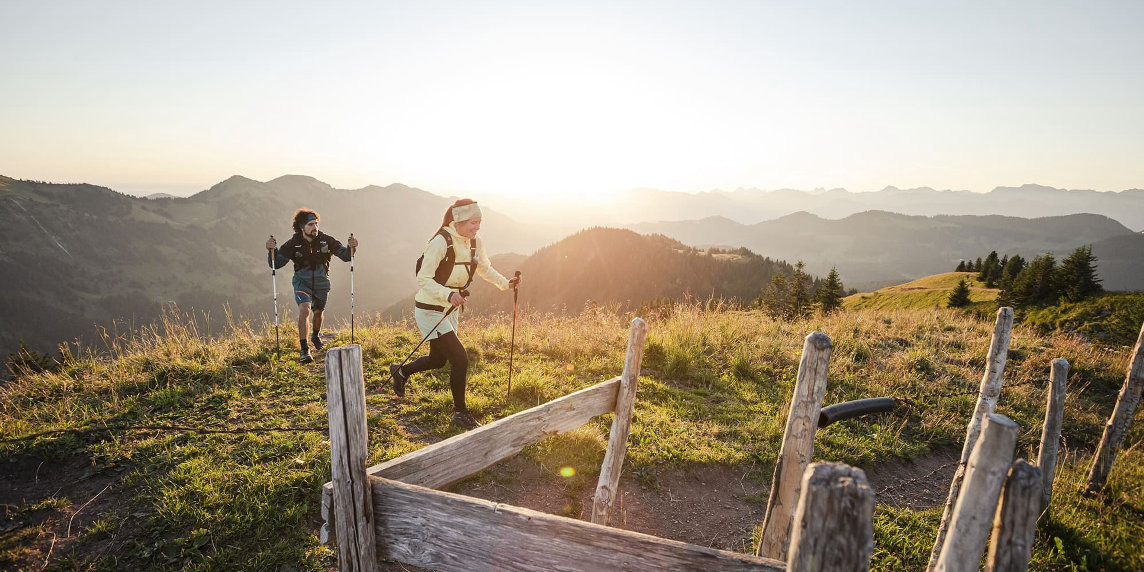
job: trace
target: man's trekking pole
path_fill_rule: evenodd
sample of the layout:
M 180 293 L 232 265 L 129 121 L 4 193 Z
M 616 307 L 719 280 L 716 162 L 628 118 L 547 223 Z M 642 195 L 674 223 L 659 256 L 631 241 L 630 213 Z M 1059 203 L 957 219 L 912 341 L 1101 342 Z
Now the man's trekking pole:
M 351 247 L 350 252 L 351 259 L 350 262 L 350 284 L 351 306 L 351 344 L 354 344 L 354 282 L 353 278 L 354 264 L 354 253 L 355 249 Z M 350 233 L 350 239 L 353 239 L 353 233 Z
M 276 275 L 276 262 L 273 250 L 268 249 L 268 256 L 270 259 L 272 270 L 273 294 L 275 318 L 276 350 L 276 358 L 280 359 L 279 325 L 278 303 L 277 298 Z M 274 239 L 273 235 L 271 235 L 270 239 Z
M 508 376 L 508 389 L 506 397 L 506 401 L 511 400 L 511 389 L 512 369 L 515 340 L 515 327 L 517 312 L 517 304 L 519 284 L 519 280 L 521 275 L 521 271 L 516 271 L 514 276 L 516 283 L 513 287 L 513 315 L 510 346 L 509 375 Z
M 458 306 L 451 306 L 444 314 L 442 317 L 423 338 L 416 347 L 412 350 L 398 367 L 399 368 L 404 366 L 412 356 L 436 330 L 443 322 Z

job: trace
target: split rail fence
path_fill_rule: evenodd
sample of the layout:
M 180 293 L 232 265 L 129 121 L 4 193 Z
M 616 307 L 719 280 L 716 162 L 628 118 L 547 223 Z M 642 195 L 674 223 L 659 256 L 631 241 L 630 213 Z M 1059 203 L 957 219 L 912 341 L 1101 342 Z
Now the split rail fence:
M 877 398 L 822 408 L 832 341 L 820 331 L 806 337 L 783 440 L 764 517 L 762 537 L 755 556 L 720 550 L 609 527 L 630 429 L 647 327 L 638 317 L 632 323 L 622 375 L 372 467 L 366 467 L 367 435 L 360 345 L 329 349 L 326 361 L 333 480 L 322 488 L 322 543 L 336 541 L 340 570 L 371 571 L 381 558 L 438 570 L 524 570 L 595 571 L 604 570 L 823 571 L 866 570 L 873 550 L 873 512 L 876 497 L 861 469 L 834 463 L 811 463 L 815 430 L 837 419 L 892 408 L 892 400 Z M 1027 570 L 1036 522 L 1049 505 L 1069 363 L 1062 359 L 1053 360 L 1038 464 L 1013 459 L 1019 427 L 1006 416 L 995 414 L 1013 321 L 1012 309 L 1002 308 L 998 313 L 977 405 L 969 424 L 961 461 L 953 481 L 929 568 L 944 571 L 977 571 L 990 535 L 986 570 Z M 606 413 L 615 413 L 589 523 L 438 490 L 513 456 L 532 443 L 572 430 Z M 1141 349 L 1138 342 L 1126 385 L 1140 377 Z

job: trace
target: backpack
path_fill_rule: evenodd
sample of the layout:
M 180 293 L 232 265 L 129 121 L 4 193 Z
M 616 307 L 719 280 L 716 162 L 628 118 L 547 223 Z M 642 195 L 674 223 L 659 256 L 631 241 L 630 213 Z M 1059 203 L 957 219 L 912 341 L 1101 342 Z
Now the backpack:
M 453 240 L 450 233 L 442 227 L 437 234 L 443 237 L 446 243 L 446 253 L 435 272 L 434 280 L 441 285 L 445 285 L 451 274 L 456 263 L 456 258 Z M 470 263 L 461 263 L 468 267 L 468 278 L 464 286 L 460 287 L 460 291 L 467 289 L 474 277 L 476 269 L 476 243 L 475 239 L 470 242 Z M 415 266 L 415 275 L 419 273 L 424 259 L 424 253 L 417 260 Z

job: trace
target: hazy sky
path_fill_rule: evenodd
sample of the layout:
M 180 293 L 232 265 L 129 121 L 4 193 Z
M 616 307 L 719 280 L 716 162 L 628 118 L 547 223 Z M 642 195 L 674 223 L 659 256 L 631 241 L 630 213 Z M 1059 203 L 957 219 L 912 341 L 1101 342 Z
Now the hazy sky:
M 521 193 L 597 193 L 636 187 L 685 191 L 835 187 L 858 191 L 924 186 L 981 191 L 1026 183 L 1101 190 L 1144 189 L 1144 2 L 760 1 L 631 2 L 391 1 L 329 2 L 2 0 L 0 9 L 0 174 L 24 179 L 95 183 L 131 193 L 200 191 L 236 173 L 264 181 L 286 174 L 309 174 L 342 189 L 399 182 L 440 194 Z

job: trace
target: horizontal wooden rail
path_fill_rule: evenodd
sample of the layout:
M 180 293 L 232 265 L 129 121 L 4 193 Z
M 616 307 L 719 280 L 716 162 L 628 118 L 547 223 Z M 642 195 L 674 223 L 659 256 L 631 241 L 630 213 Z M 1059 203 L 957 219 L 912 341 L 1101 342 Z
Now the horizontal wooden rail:
M 576 429 L 595 417 L 614 411 L 621 377 L 613 378 L 533 408 L 515 414 L 366 469 L 367 474 L 430 488 L 440 488 L 469 476 L 517 454 L 526 447 L 547 437 Z M 332 538 L 332 484 L 325 483 L 322 494 L 322 515 L 325 521 L 321 533 L 321 542 L 328 543 Z
M 785 562 L 699 546 L 450 493 L 442 492 L 375 477 L 369 477 L 374 501 L 378 554 L 407 564 L 444 571 L 497 570 L 538 571 L 569 570 L 665 570 L 778 572 L 786 569 Z

